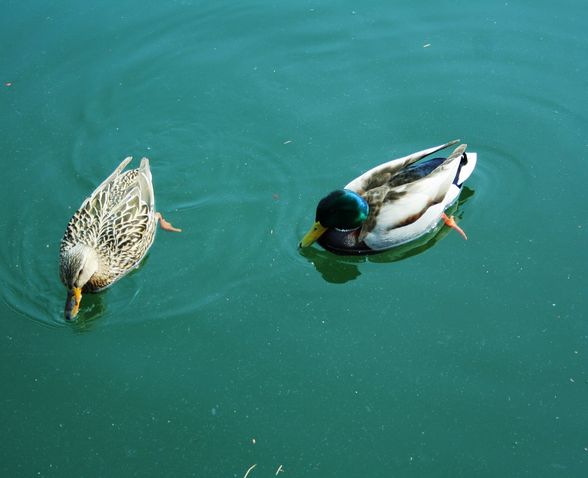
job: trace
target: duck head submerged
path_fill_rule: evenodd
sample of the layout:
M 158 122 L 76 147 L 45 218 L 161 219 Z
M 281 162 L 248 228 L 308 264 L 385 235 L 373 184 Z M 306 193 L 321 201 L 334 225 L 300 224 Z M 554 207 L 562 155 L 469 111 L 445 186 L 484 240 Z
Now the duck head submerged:
M 65 320 L 71 320 L 75 318 L 78 312 L 82 295 L 82 288 L 98 270 L 99 264 L 98 257 L 94 249 L 84 244 L 76 244 L 63 254 L 60 266 L 60 276 L 63 283 L 67 289 L 67 296 L 64 313 Z

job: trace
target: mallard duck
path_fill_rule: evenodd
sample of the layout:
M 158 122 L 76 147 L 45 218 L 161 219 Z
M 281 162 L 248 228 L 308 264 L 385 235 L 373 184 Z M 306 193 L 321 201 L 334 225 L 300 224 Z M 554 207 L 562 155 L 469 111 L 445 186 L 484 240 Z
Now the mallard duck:
M 60 279 L 67 289 L 67 298 L 64 312 L 66 320 L 72 320 L 78 313 L 82 292 L 97 292 L 108 287 L 139 265 L 154 241 L 156 226 L 158 221 L 163 229 L 179 231 L 166 221 L 155 209 L 153 184 L 148 159 L 142 158 L 139 168 L 122 172 L 133 158 L 127 156 L 106 180 L 99 185 L 74 214 L 68 224 L 60 245 Z
M 317 207 L 315 223 L 298 245 L 305 248 L 316 241 L 327 250 L 341 254 L 367 254 L 386 250 L 414 240 L 434 229 L 441 220 L 467 238 L 452 216 L 448 217 L 444 211 L 458 199 L 463 184 L 475 168 L 477 157 L 476 153 L 465 153 L 466 144 L 459 145 L 447 158 L 422 159 L 436 152 L 456 144 L 458 139 L 445 144 L 414 153 L 408 156 L 390 161 L 375 167 L 348 183 L 344 189 L 335 190 L 320 200 Z

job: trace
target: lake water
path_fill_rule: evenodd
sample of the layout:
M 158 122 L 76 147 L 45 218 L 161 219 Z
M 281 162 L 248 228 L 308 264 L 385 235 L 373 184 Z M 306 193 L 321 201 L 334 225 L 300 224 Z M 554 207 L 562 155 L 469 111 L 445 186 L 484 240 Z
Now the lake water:
M 1 475 L 8 477 L 243 477 L 251 466 L 249 477 L 575 477 L 588 477 L 588 247 L 588 82 L 588 4 L 584 0 L 391 2 L 145 1 L 69 2 L 4 2 L 0 23 L 1 218 L 0 371 Z M 414 247 L 363 258 L 336 257 L 318 247 L 300 252 L 296 244 L 312 223 L 317 200 L 376 164 L 459 137 L 478 153 L 478 166 L 463 192 L 455 214 L 470 240 L 446 230 Z M 158 209 L 184 233 L 160 232 L 143 266 L 107 291 L 84 297 L 78 322 L 63 322 L 65 291 L 58 277 L 58 246 L 67 222 L 82 201 L 127 155 L 151 158 Z

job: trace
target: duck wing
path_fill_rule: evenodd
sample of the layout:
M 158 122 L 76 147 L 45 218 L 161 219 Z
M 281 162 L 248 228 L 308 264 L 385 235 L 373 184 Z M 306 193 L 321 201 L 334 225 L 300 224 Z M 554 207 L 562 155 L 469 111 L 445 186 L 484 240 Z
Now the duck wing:
M 457 139 L 444 144 L 423 150 L 404 157 L 392 160 L 377 166 L 367 171 L 347 184 L 345 188 L 356 192 L 361 195 L 368 191 L 389 183 L 391 179 L 399 173 L 407 168 L 412 164 L 436 152 L 458 143 L 461 140 Z
M 399 244 L 411 240 L 424 233 L 433 225 L 437 223 L 439 217 L 452 197 L 451 187 L 458 173 L 460 164 L 466 145 L 460 145 L 448 158 L 436 164 L 432 163 L 434 168 L 425 175 L 415 167 L 408 167 L 417 160 L 412 160 L 414 155 L 410 156 L 411 161 L 404 159 L 403 166 L 396 169 L 394 173 L 390 174 L 385 183 L 365 191 L 364 195 L 370 207 L 370 213 L 360 232 L 359 239 L 364 240 L 371 248 L 390 247 L 390 242 Z M 397 229 L 413 225 L 400 233 Z M 443 147 L 439 147 L 427 151 L 435 152 Z M 388 174 L 388 170 L 384 170 L 384 174 Z M 421 158 L 431 153 L 419 156 Z
M 124 169 L 132 159 L 132 157 L 126 157 L 120 164 L 92 193 L 88 198 L 86 198 L 78 210 L 74 213 L 67 226 L 60 247 L 61 252 L 72 247 L 78 243 L 83 243 L 94 248 L 100 235 L 101 224 L 108 208 L 108 204 L 110 195 L 109 192 L 112 184 L 116 182 Z
M 100 223 L 99 235 L 97 239 L 97 248 L 103 256 L 107 256 L 111 271 L 116 275 L 123 274 L 132 268 L 140 262 L 153 242 L 155 236 L 156 224 L 152 180 L 148 160 L 144 157 L 139 168 L 125 173 L 119 176 L 105 189 L 102 201 L 106 204 Z

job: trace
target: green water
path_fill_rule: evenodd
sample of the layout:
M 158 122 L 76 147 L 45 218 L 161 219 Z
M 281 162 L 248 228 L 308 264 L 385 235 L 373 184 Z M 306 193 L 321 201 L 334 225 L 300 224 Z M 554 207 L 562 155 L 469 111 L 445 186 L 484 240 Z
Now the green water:
M 273 477 L 281 464 L 284 477 L 588 477 L 587 185 L 588 161 L 587 33 L 588 4 L 584 1 L 278 2 L 244 0 L 240 2 L 3 2 L 0 18 L 0 159 L 1 163 L 0 374 L 1 475 L 8 477 L 241 477 L 254 464 L 248 478 Z M 456 213 L 470 240 L 446 230 L 418 247 L 365 258 L 337 257 L 316 248 L 301 253 L 295 245 L 311 224 L 318 199 L 378 163 L 459 137 L 480 156 Z M 158 207 L 183 233 L 160 232 L 143 267 L 102 294 L 84 297 L 79 322 L 66 325 L 62 319 L 65 291 L 58 278 L 58 245 L 70 215 L 126 155 L 151 158 Z

